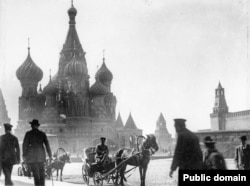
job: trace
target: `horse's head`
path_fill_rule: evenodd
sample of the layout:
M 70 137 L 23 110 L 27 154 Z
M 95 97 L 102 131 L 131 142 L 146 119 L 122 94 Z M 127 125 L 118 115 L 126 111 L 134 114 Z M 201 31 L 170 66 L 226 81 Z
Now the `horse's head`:
M 146 142 L 148 143 L 149 147 L 149 148 L 153 148 L 155 150 L 153 151 L 158 151 L 159 149 L 156 138 L 154 134 L 149 134 L 148 136 L 147 134 Z
M 71 163 L 70 156 L 71 155 L 67 152 L 65 152 L 65 153 L 59 156 L 58 159 L 63 162 L 67 163 Z

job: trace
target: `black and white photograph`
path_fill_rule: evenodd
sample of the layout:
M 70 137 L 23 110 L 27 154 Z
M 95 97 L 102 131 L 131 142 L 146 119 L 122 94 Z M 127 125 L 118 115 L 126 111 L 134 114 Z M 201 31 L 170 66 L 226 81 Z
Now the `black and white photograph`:
M 239 170 L 250 170 L 250 6 L 250 0 L 26 0 L 0 0 L 0 185 L 13 186 L 76 186 L 80 185 L 91 186 L 178 186 L 181 170 L 204 171 L 222 171 L 233 170 L 238 174 Z M 246 182 L 233 175 L 232 180 L 239 184 Z M 195 181 L 187 173 L 184 180 Z M 216 182 L 229 181 L 222 178 Z

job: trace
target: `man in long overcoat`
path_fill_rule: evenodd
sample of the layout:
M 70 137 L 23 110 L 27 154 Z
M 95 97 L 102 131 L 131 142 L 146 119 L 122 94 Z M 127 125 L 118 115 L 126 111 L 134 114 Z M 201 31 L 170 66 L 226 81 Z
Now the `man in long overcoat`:
M 206 147 L 206 150 L 204 151 L 203 158 L 203 168 L 206 170 L 226 170 L 226 164 L 223 155 L 216 149 L 215 144 L 216 143 L 212 138 L 211 136 L 206 136 L 204 139 L 204 143 Z
M 29 164 L 30 167 L 34 177 L 34 180 L 35 186 L 44 186 L 45 184 L 45 175 L 44 164 L 46 160 L 45 147 L 50 160 L 52 156 L 52 155 L 49 143 L 46 134 L 38 129 L 40 125 L 38 120 L 34 119 L 30 122 L 32 130 L 28 131 L 25 135 L 23 143 L 23 158 L 25 162 Z
M 177 134 L 177 143 L 175 149 L 174 155 L 170 171 L 169 176 L 172 177 L 174 171 L 179 167 L 180 170 L 198 170 L 202 169 L 202 152 L 200 148 L 199 141 L 198 137 L 196 135 L 186 128 L 185 121 L 187 120 L 183 119 L 174 119 L 175 123 L 175 127 Z
M 18 140 L 11 132 L 13 126 L 11 124 L 7 123 L 5 123 L 4 126 L 5 130 L 5 134 L 0 137 L 0 160 L 1 162 L 0 163 L 2 167 L 3 172 L 5 176 L 5 185 L 13 185 L 11 178 L 12 170 L 14 164 L 16 164 L 20 163 L 20 150 Z
M 250 145 L 246 143 L 247 139 L 247 137 L 245 135 L 240 137 L 241 141 L 241 145 L 237 146 L 235 152 L 235 159 L 236 167 L 240 170 L 250 170 Z

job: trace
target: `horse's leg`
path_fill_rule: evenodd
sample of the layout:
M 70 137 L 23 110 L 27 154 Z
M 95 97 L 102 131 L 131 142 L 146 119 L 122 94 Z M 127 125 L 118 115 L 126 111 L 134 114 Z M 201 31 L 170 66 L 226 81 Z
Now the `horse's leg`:
M 142 176 L 143 169 L 142 166 L 139 166 L 139 171 L 140 175 L 141 185 L 142 185 L 143 180 L 142 182 L 142 178 L 143 174 Z
M 62 181 L 62 177 L 63 167 L 61 168 L 60 177 L 60 181 Z
M 57 173 L 56 180 L 58 180 L 58 174 L 59 170 L 60 169 L 56 168 Z
M 126 165 L 127 164 L 123 165 L 120 171 L 120 185 L 123 186 L 124 186 L 124 182 L 125 178 L 124 174 L 126 170 Z
M 145 182 L 147 169 L 148 166 L 147 165 L 143 167 L 142 172 L 141 185 L 141 186 L 145 186 Z

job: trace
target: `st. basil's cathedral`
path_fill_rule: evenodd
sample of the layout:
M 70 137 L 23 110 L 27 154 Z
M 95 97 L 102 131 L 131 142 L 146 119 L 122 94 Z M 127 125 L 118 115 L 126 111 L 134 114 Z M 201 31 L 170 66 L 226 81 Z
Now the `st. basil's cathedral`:
M 41 122 L 40 129 L 47 133 L 51 142 L 52 149 L 56 149 L 59 146 L 72 153 L 81 153 L 81 150 L 89 146 L 95 146 L 100 140 L 98 139 L 102 136 L 106 137 L 108 145 L 111 151 L 124 146 L 131 146 L 131 139 L 138 135 L 142 135 L 142 130 L 138 129 L 130 112 L 130 114 L 127 121 L 124 126 L 119 112 L 116 120 L 116 108 L 117 100 L 111 89 L 113 76 L 110 70 L 106 66 L 104 57 L 101 66 L 95 74 L 95 83 L 90 87 L 87 63 L 85 56 L 85 52 L 82 47 L 76 29 L 76 24 L 75 20 L 77 13 L 77 9 L 72 5 L 68 11 L 69 21 L 69 27 L 65 42 L 60 53 L 59 63 L 59 67 L 57 72 L 54 76 L 50 77 L 48 84 L 42 89 L 38 84 L 43 78 L 43 72 L 32 59 L 30 49 L 28 46 L 28 55 L 26 59 L 16 71 L 16 75 L 21 84 L 22 92 L 19 98 L 19 106 L 18 125 L 15 132 L 21 142 L 26 131 L 30 130 L 29 121 L 35 118 Z

